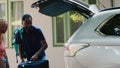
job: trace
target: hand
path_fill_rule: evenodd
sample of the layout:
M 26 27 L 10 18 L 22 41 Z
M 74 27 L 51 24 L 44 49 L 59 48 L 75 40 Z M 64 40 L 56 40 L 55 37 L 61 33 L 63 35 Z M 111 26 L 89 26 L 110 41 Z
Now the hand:
M 25 60 L 23 59 L 21 59 L 21 62 L 25 62 Z
M 32 56 L 30 60 L 33 61 L 37 60 L 39 57 L 39 56 L 40 55 L 36 54 Z

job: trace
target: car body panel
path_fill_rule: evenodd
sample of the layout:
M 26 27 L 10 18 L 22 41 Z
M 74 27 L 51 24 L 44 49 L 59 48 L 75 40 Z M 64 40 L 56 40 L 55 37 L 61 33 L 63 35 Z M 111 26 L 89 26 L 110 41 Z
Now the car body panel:
M 120 55 L 120 46 L 108 46 L 110 45 L 106 46 L 108 45 L 104 46 L 101 46 L 97 44 L 97 46 L 91 46 L 78 52 L 75 57 L 78 61 L 80 65 L 85 66 L 81 68 L 119 68 L 120 66 L 120 57 L 119 59 Z M 78 68 L 80 67 L 75 67 Z
M 120 9 L 119 9 L 115 11 L 114 10 L 112 11 L 107 12 L 109 11 L 107 11 L 95 14 L 94 16 L 90 18 L 86 21 L 84 23 L 71 37 L 72 38 L 68 38 L 70 39 L 66 42 L 83 42 L 87 41 L 88 42 L 87 40 L 84 40 L 88 38 L 88 39 L 92 38 L 90 39 L 95 38 L 96 38 L 96 40 L 101 38 L 105 38 L 103 39 L 108 38 L 109 40 L 110 37 L 113 38 L 112 36 L 108 37 L 109 36 L 103 37 L 106 35 L 103 36 L 98 34 L 100 33 L 97 33 L 96 35 L 95 29 L 96 31 L 96 27 L 97 29 L 99 25 L 107 21 L 112 17 L 110 16 L 113 16 L 117 14 L 119 14 Z M 118 38 L 117 36 L 116 38 Z M 87 34 L 88 33 L 90 34 Z
M 94 16 L 90 18 L 86 21 L 84 23 L 72 36 L 68 41 L 67 43 L 89 43 L 90 46 L 81 50 L 77 52 L 75 56 L 71 57 L 67 56 L 67 58 L 65 55 L 65 60 L 68 64 L 70 65 L 67 65 L 66 63 L 66 66 L 66 68 L 71 68 L 71 67 L 71 66 L 68 66 L 71 65 L 72 65 L 73 66 L 72 67 L 73 68 L 119 68 L 120 66 L 120 42 L 119 42 L 120 40 L 120 36 L 104 35 L 102 35 L 98 32 L 95 30 L 97 29 L 104 23 L 105 23 L 112 17 L 116 15 L 116 14 L 120 14 L 120 13 L 119 13 L 120 9 L 115 10 L 107 11 L 95 14 Z M 79 64 L 77 65 L 70 64 L 71 62 L 78 62 L 75 64 Z M 71 60 L 67 60 L 70 58 L 72 58 Z

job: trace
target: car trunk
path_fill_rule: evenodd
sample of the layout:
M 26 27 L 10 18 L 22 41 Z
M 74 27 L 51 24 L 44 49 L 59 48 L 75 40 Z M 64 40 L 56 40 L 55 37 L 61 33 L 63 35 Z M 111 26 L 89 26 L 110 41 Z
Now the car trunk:
M 55 17 L 53 16 L 57 16 L 68 11 L 75 10 L 79 12 L 81 14 L 87 18 L 91 17 L 91 15 L 92 17 L 94 13 L 90 10 L 89 11 L 89 6 L 85 4 L 84 3 L 79 1 L 80 0 L 40 0 L 36 2 L 31 5 L 31 7 L 34 7 L 32 8 L 37 7 L 39 8 L 39 12 L 48 16 Z

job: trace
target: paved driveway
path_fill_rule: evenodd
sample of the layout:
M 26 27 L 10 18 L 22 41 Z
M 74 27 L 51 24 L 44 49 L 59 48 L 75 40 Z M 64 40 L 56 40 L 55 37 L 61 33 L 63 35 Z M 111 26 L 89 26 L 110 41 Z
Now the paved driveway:
M 7 53 L 10 66 L 10 68 L 17 68 L 17 64 L 19 63 L 16 63 L 16 59 L 15 52 L 13 48 L 10 48 L 6 49 L 6 51 Z M 19 59 L 19 58 L 18 57 L 18 59 Z M 19 60 L 19 62 L 20 62 L 20 61 Z

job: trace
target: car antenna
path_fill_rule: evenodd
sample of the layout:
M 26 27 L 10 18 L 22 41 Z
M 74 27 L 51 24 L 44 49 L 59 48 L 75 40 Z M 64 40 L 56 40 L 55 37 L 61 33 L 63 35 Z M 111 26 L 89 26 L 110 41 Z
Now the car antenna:
M 106 10 L 106 7 L 98 0 L 98 1 Z

